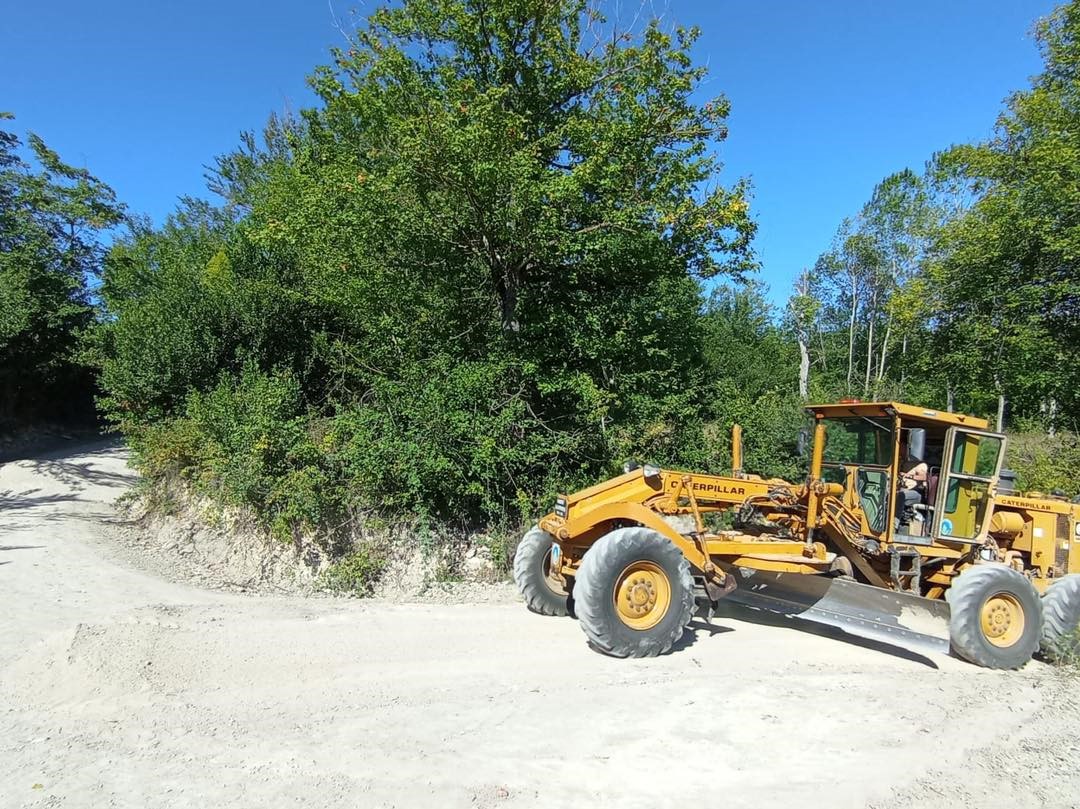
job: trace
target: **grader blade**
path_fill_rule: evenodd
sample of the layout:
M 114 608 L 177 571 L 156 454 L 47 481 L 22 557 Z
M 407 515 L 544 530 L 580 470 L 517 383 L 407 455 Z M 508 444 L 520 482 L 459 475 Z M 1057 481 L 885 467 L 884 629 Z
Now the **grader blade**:
M 950 606 L 945 602 L 858 583 L 848 579 L 806 574 L 769 572 L 739 567 L 730 569 L 738 582 L 737 588 L 728 596 L 728 600 L 747 606 L 835 627 L 854 635 L 914 650 L 946 653 L 950 650 L 949 629 Z

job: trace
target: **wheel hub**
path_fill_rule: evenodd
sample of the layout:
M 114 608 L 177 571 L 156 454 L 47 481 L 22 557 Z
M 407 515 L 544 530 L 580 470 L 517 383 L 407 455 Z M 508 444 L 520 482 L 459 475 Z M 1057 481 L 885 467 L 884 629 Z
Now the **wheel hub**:
M 630 589 L 627 595 L 632 610 L 641 613 L 647 612 L 655 603 L 656 598 L 655 593 L 655 588 L 651 581 L 644 579 L 633 579 L 630 583 Z
M 1009 647 L 1018 641 L 1024 630 L 1025 619 L 1023 610 L 1017 598 L 1010 593 L 1001 592 L 989 597 L 982 607 L 980 617 L 983 634 L 990 643 L 999 647 Z
M 614 605 L 619 618 L 629 627 L 640 630 L 648 629 L 659 623 L 667 612 L 671 602 L 671 586 L 665 571 L 654 563 L 642 561 L 633 563 L 624 570 L 617 580 L 613 596 Z

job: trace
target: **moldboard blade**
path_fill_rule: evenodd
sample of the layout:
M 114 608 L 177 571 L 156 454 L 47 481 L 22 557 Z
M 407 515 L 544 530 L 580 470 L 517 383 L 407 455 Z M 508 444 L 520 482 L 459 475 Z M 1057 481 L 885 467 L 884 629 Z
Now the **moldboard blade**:
M 740 567 L 731 567 L 739 585 L 726 599 L 742 605 L 833 626 L 851 634 L 906 648 L 944 653 L 949 653 L 949 605 L 945 602 L 863 584 L 850 580 L 819 575 L 763 571 Z

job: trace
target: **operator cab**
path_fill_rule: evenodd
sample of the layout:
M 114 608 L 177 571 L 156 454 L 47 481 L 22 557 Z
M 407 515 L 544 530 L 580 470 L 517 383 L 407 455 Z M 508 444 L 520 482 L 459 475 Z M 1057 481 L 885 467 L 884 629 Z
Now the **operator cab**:
M 960 414 L 938 412 L 894 402 L 868 403 L 853 401 L 807 408 L 815 419 L 821 447 L 815 450 L 814 461 L 821 461 L 817 478 L 844 486 L 843 501 L 853 514 L 861 514 L 863 535 L 885 541 L 927 546 L 936 539 L 964 542 L 982 541 L 991 512 L 990 501 L 999 473 L 1004 447 L 1004 436 L 986 431 L 986 420 Z

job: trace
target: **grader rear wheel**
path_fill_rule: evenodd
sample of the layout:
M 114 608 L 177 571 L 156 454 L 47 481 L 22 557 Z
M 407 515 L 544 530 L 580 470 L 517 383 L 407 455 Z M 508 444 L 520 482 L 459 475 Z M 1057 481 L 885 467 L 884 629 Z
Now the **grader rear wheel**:
M 649 657 L 667 652 L 682 635 L 690 618 L 694 604 L 693 585 L 689 563 L 678 548 L 660 534 L 645 528 L 634 527 L 614 530 L 598 540 L 585 555 L 576 575 L 575 602 L 578 619 L 592 646 L 602 652 L 616 657 Z
M 1016 669 L 1028 662 L 1039 647 L 1043 626 L 1043 613 L 1037 591 L 1022 573 L 1000 564 L 984 564 L 963 571 L 947 593 L 951 609 L 950 637 L 953 650 L 961 657 L 980 666 L 999 669 Z
M 514 555 L 513 566 L 514 579 L 529 609 L 536 613 L 551 616 L 567 616 L 570 610 L 568 594 L 550 574 L 551 554 L 555 539 L 535 525 L 522 539 Z

